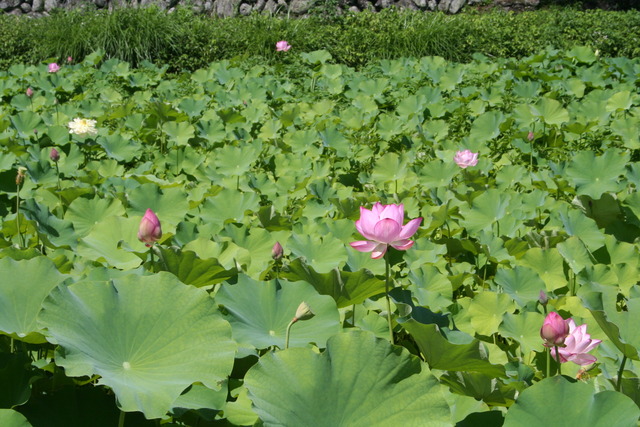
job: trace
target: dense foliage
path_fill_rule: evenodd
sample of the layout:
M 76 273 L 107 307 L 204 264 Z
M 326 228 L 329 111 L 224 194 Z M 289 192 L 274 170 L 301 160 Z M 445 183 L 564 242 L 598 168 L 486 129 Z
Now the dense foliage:
M 556 8 L 524 13 L 491 12 L 487 13 L 467 13 L 451 16 L 440 13 L 403 12 L 388 10 L 378 13 L 345 14 L 340 16 L 321 14 L 302 19 L 283 19 L 260 15 L 229 19 L 218 19 L 195 14 L 184 8 L 169 15 L 155 8 L 143 9 L 120 9 L 113 12 L 89 10 L 58 11 L 50 16 L 37 19 L 0 15 L 0 70 L 17 63 L 36 64 L 46 59 L 59 60 L 71 56 L 79 60 L 91 52 L 101 48 L 107 57 L 128 61 L 136 68 L 144 59 L 159 65 L 168 64 L 170 71 L 188 70 L 193 71 L 214 61 L 238 57 L 254 58 L 271 63 L 278 60 L 272 48 L 278 40 L 286 39 L 299 51 L 328 50 L 335 62 L 355 67 L 361 67 L 375 60 L 433 55 L 456 61 L 469 62 L 475 52 L 492 57 L 522 57 L 534 54 L 546 45 L 566 49 L 578 44 L 588 46 L 607 57 L 623 56 L 632 57 L 640 55 L 640 11 L 617 12 L 589 11 Z
M 3 425 L 74 426 L 146 425 L 145 419 L 169 419 L 179 425 L 267 425 L 366 426 L 377 425 L 554 425 L 560 412 L 566 425 L 635 426 L 640 415 L 638 367 L 640 344 L 636 314 L 640 307 L 640 199 L 636 190 L 640 182 L 640 100 L 635 89 L 640 71 L 640 60 L 602 58 L 586 47 L 566 51 L 548 50 L 520 60 L 490 60 L 478 54 L 470 64 L 455 64 L 438 57 L 378 61 L 360 71 L 332 63 L 329 52 L 283 52 L 277 67 L 221 61 L 174 80 L 149 62 L 135 71 L 126 63 L 94 53 L 78 64 L 15 66 L 0 74 L 0 363 L 0 419 Z M 362 239 L 353 223 L 377 202 L 403 205 L 408 218 L 424 218 L 409 244 L 400 239 L 382 260 L 349 246 Z M 549 318 L 545 340 L 559 344 L 567 360 L 588 360 L 588 366 L 551 361 L 540 334 L 546 311 L 560 313 Z M 575 342 L 563 342 L 569 327 L 562 317 L 592 336 L 588 355 L 575 355 Z M 375 221 L 359 227 L 373 240 L 380 231 Z

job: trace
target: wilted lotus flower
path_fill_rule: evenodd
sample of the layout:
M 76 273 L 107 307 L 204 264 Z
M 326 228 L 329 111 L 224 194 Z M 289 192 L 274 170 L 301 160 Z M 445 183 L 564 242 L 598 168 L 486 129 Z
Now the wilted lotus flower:
M 300 303 L 300 304 L 296 311 L 295 315 L 292 321 L 294 323 L 301 320 L 308 320 L 315 316 L 315 315 L 308 304 L 304 301 Z
M 26 91 L 26 96 L 31 97 L 32 97 L 34 92 L 33 91 L 31 87 L 28 87 Z
M 529 131 L 527 137 L 528 141 L 533 141 L 533 140 L 535 137 L 535 135 L 533 131 Z
M 356 228 L 360 234 L 369 240 L 353 242 L 349 244 L 355 249 L 361 252 L 372 252 L 371 258 L 376 259 L 381 258 L 386 252 L 389 245 L 399 250 L 406 250 L 412 247 L 414 242 L 408 239 L 414 235 L 421 223 L 422 218 L 413 219 L 403 226 L 404 218 L 404 208 L 402 204 L 398 205 L 393 204 L 387 205 L 383 205 L 378 201 L 371 210 L 361 207 L 360 209 L 361 217 L 355 223 Z
M 546 317 L 540 332 L 541 338 L 545 341 L 544 345 L 548 347 L 559 346 L 563 344 L 569 332 L 569 325 L 557 312 L 550 312 Z
M 56 63 L 51 63 L 49 64 L 48 65 L 48 69 L 49 73 L 55 73 L 59 71 L 60 70 L 60 66 Z
M 148 247 L 155 242 L 161 238 L 162 234 L 161 225 L 159 219 L 151 209 L 147 209 L 145 214 L 142 219 L 140 223 L 138 234 L 138 239 L 146 244 L 147 248 Z
M 283 249 L 282 245 L 278 242 L 277 242 L 273 245 L 271 254 L 273 259 L 277 261 L 278 260 L 282 258 L 283 254 Z
M 564 341 L 564 346 L 558 348 L 559 358 L 556 354 L 555 348 L 550 349 L 552 356 L 561 363 L 569 361 L 573 362 L 579 365 L 588 365 L 597 361 L 596 357 L 586 353 L 596 348 L 601 342 L 601 340 L 592 340 L 586 331 L 587 325 L 585 324 L 576 327 L 575 323 L 572 318 L 567 321 L 569 329 L 569 334 Z
M 55 147 L 53 147 L 50 152 L 50 158 L 52 161 L 57 163 L 59 161 L 60 157 L 60 155 L 58 151 Z
M 76 118 L 68 124 L 69 129 L 69 133 L 76 134 L 80 136 L 87 135 L 97 135 L 96 120 L 88 119 Z
M 276 43 L 276 51 L 288 51 L 291 47 L 291 45 L 286 41 L 283 40 Z
M 457 151 L 454 157 L 454 162 L 459 166 L 464 169 L 470 166 L 475 166 L 478 161 L 478 153 L 474 153 L 469 150 L 465 150 L 461 151 Z

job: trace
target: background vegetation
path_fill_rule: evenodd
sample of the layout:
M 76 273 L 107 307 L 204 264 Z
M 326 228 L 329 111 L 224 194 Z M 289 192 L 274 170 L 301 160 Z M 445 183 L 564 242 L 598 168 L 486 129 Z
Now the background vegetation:
M 61 60 L 69 55 L 78 61 L 95 50 L 102 49 L 108 58 L 117 58 L 138 66 L 143 60 L 169 65 L 169 71 L 192 71 L 218 60 L 235 58 L 256 59 L 261 63 L 281 60 L 282 55 L 276 55 L 274 44 L 284 38 L 299 52 L 324 49 L 330 52 L 335 62 L 360 68 L 373 60 L 436 55 L 449 60 L 465 62 L 470 60 L 475 52 L 491 57 L 524 57 L 535 53 L 547 45 L 562 49 L 578 45 L 588 46 L 606 57 L 626 56 L 633 57 L 640 54 L 640 10 L 623 11 L 581 10 L 569 8 L 552 8 L 531 12 L 516 13 L 499 11 L 471 12 L 452 16 L 443 14 L 388 10 L 376 14 L 366 12 L 336 16 L 319 9 L 314 16 L 304 19 L 284 19 L 260 15 L 248 17 L 220 19 L 197 15 L 185 8 L 169 14 L 154 8 L 141 9 L 122 9 L 111 12 L 89 9 L 57 12 L 40 19 L 0 15 L 0 69 L 7 69 L 11 64 Z

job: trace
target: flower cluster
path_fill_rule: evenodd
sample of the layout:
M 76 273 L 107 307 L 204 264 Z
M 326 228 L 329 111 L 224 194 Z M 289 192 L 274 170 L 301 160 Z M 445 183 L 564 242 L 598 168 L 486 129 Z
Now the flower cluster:
M 415 234 L 422 221 L 422 218 L 413 219 L 403 226 L 404 218 L 404 206 L 392 204 L 388 205 L 383 205 L 378 201 L 371 210 L 361 207 L 360 210 L 360 219 L 354 223 L 359 233 L 367 239 L 350 243 L 353 248 L 361 252 L 372 252 L 371 258 L 376 259 L 381 258 L 386 252 L 389 245 L 399 250 L 406 250 L 412 247 L 413 243 L 409 238 Z
M 96 120 L 88 119 L 76 118 L 68 124 L 69 129 L 69 133 L 74 134 L 81 136 L 88 135 L 97 135 Z
M 587 325 L 584 324 L 577 327 L 573 319 L 563 319 L 557 312 L 550 312 L 547 316 L 540 331 L 540 335 L 544 341 L 544 345 L 551 348 L 551 354 L 558 362 L 563 363 L 570 361 L 579 365 L 588 365 L 595 362 L 597 358 L 586 353 L 596 348 L 600 344 L 601 340 L 591 339 L 590 335 L 586 332 Z

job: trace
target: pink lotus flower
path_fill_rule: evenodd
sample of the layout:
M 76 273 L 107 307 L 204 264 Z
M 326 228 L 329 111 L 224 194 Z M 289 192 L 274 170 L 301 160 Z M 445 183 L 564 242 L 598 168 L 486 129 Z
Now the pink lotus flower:
M 271 254 L 273 259 L 277 261 L 278 260 L 282 258 L 283 254 L 283 249 L 282 245 L 278 242 L 277 242 L 273 245 Z
M 56 63 L 51 63 L 49 64 L 48 65 L 48 69 L 49 73 L 55 73 L 59 71 L 60 70 L 60 66 Z
M 552 356 L 561 363 L 569 361 L 583 366 L 591 364 L 597 361 L 596 357 L 586 353 L 596 348 L 601 342 L 601 340 L 592 340 L 590 336 L 586 331 L 587 325 L 585 324 L 576 327 L 575 323 L 572 318 L 567 321 L 569 328 L 569 334 L 564 341 L 564 347 L 558 347 L 559 359 L 554 346 L 551 350 Z
M 145 214 L 140 223 L 138 234 L 138 239 L 146 244 L 147 248 L 148 247 L 159 239 L 162 235 L 161 225 L 159 220 L 155 213 L 151 209 L 147 209 Z
M 55 147 L 53 147 L 50 152 L 50 158 L 52 161 L 57 163 L 59 161 L 60 157 L 60 155 L 58 151 Z
M 454 157 L 454 162 L 459 166 L 464 169 L 470 166 L 475 166 L 478 161 L 478 153 L 474 153 L 469 150 L 465 150 L 461 151 L 457 151 Z
M 73 59 L 72 56 L 68 56 L 67 58 L 67 62 L 70 63 L 74 60 Z
M 28 97 L 32 97 L 34 92 L 33 91 L 31 87 L 28 87 L 26 91 L 26 96 Z
M 415 234 L 422 221 L 422 218 L 413 219 L 403 226 L 404 218 L 404 206 L 392 204 L 388 205 L 383 205 L 378 201 L 371 210 L 361 207 L 360 210 L 360 219 L 354 223 L 358 232 L 368 240 L 353 242 L 349 244 L 355 249 L 361 252 L 372 252 L 371 258 L 376 259 L 381 258 L 386 252 L 389 245 L 399 250 L 406 250 L 412 247 L 414 242 L 408 239 Z
M 557 312 L 550 312 L 546 317 L 540 332 L 541 338 L 545 341 L 544 345 L 548 347 L 559 346 L 563 344 L 569 333 L 569 325 Z
M 286 41 L 283 40 L 276 43 L 276 51 L 288 51 L 291 47 L 291 45 Z

